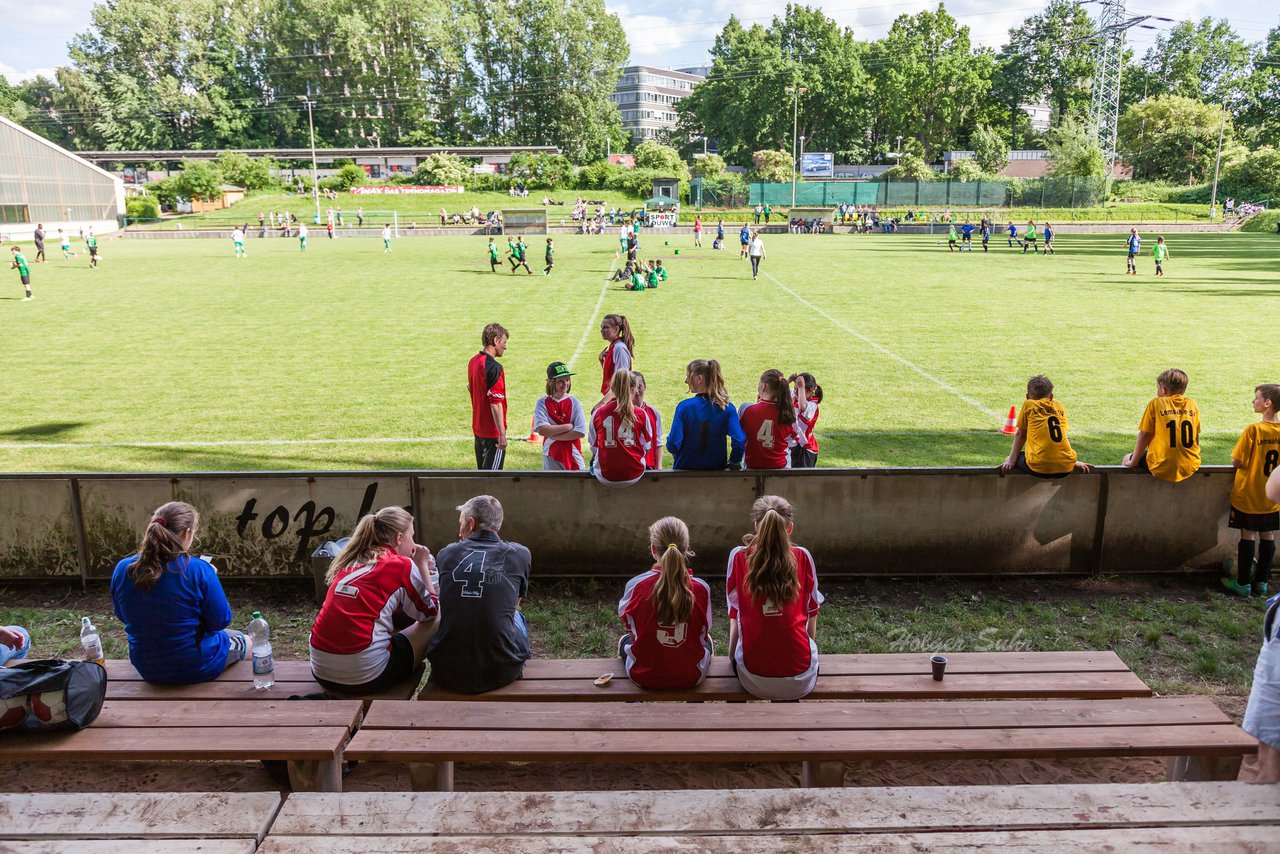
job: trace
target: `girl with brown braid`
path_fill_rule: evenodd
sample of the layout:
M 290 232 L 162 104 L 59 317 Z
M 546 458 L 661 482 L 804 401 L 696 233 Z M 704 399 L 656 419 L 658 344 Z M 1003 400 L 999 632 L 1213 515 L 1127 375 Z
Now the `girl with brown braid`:
M 155 510 L 145 529 L 137 553 L 119 562 L 112 575 L 111 589 L 114 611 L 125 627 L 129 644 L 130 661 L 147 682 L 187 684 L 209 681 L 221 674 L 229 665 L 246 657 L 249 642 L 242 632 L 228 628 L 233 615 L 212 563 L 191 554 L 198 526 L 198 514 L 190 504 L 174 500 Z
M 649 527 L 650 554 L 655 562 L 651 569 L 629 581 L 618 606 L 618 613 L 628 632 L 620 638 L 618 651 L 633 682 L 645 688 L 663 690 L 687 689 L 700 684 L 705 677 L 713 655 L 713 645 L 709 633 L 711 622 L 710 589 L 706 582 L 693 576 L 688 560 L 695 554 L 690 548 L 688 527 L 677 517 L 663 517 Z
M 791 544 L 794 510 L 784 498 L 770 495 L 757 499 L 752 508 L 753 533 L 743 537 L 744 545 L 734 549 L 729 558 L 726 584 L 730 623 L 729 654 L 740 682 L 749 693 L 762 699 L 796 700 L 812 692 L 818 673 L 818 650 L 815 642 L 817 613 L 824 599 L 818 589 L 815 563 L 807 549 Z

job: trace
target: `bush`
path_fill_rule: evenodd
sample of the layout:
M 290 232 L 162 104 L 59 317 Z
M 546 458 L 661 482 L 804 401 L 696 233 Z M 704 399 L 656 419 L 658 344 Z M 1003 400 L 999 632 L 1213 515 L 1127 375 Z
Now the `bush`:
M 131 196 L 126 199 L 126 217 L 129 221 L 152 220 L 159 217 L 160 209 L 158 199 L 153 195 L 145 196 Z
M 680 154 L 676 149 L 652 140 L 647 140 L 636 147 L 634 154 L 636 168 L 642 170 L 649 170 L 662 173 L 661 177 L 684 177 L 687 173 L 687 168 Z
M 278 167 L 277 161 L 270 157 L 251 158 L 242 153 L 227 151 L 219 155 L 216 162 L 219 170 L 227 183 L 242 187 L 248 191 L 253 191 L 279 188 L 279 182 L 272 171 Z
M 361 166 L 351 163 L 347 163 L 340 167 L 336 174 L 322 181 L 321 186 L 341 192 L 349 191 L 352 187 L 364 185 L 368 180 L 367 174 Z
M 580 168 L 574 177 L 574 186 L 579 189 L 605 189 L 611 186 L 613 182 L 620 181 L 623 175 L 631 170 L 606 160 L 601 160 Z
M 937 179 L 941 176 L 927 163 L 919 156 L 909 153 L 903 155 L 898 163 L 883 174 L 885 178 L 903 181 L 932 181 Z
M 158 181 L 149 183 L 146 187 L 150 196 L 155 198 L 160 205 L 172 207 L 176 204 L 179 195 L 176 177 L 171 176 Z
M 511 156 L 508 166 L 509 181 L 512 185 L 519 183 L 528 189 L 553 189 L 568 186 L 573 167 L 569 160 L 562 155 L 542 154 L 531 154 L 518 152 Z
M 792 178 L 794 165 L 790 154 L 780 150 L 759 150 L 752 153 L 752 168 L 749 173 L 749 180 L 754 181 L 772 183 L 782 183 L 789 182 Z
M 982 169 L 976 161 L 972 159 L 961 159 L 953 163 L 950 170 L 950 177 L 955 180 L 962 182 L 969 182 L 981 180 L 984 177 Z
M 1223 189 L 1229 189 L 1231 195 L 1240 197 L 1242 201 L 1265 201 L 1280 198 L 1280 150 L 1270 146 L 1265 146 L 1248 154 L 1244 159 L 1228 168 L 1223 175 Z
M 622 170 L 620 173 L 610 176 L 605 189 L 619 190 L 627 193 L 638 199 L 649 199 L 652 193 L 652 183 L 655 178 L 670 178 L 670 174 L 666 170 L 637 169 L 631 170 Z M 680 177 L 679 194 L 681 200 L 688 200 L 689 180 L 687 175 Z
M 693 166 L 692 171 L 695 177 L 701 177 L 705 179 L 714 179 L 723 174 L 726 166 L 724 159 L 719 154 L 710 153 L 696 159 Z
M 175 180 L 176 195 L 192 200 L 211 201 L 221 198 L 222 193 L 221 186 L 224 180 L 220 171 L 214 163 L 206 161 L 184 161 L 182 170 Z
M 469 163 L 456 156 L 436 152 L 425 157 L 412 175 L 412 183 L 439 186 L 448 186 L 465 185 L 472 172 Z

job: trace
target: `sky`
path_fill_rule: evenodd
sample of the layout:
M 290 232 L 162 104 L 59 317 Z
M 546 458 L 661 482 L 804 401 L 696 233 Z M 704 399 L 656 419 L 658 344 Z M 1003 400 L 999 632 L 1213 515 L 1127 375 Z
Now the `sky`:
M 745 24 L 768 23 L 783 5 L 779 0 L 704 0 L 696 5 L 679 0 L 606 0 L 607 9 L 620 17 L 629 38 L 632 63 L 671 68 L 704 65 L 716 34 L 730 15 L 735 15 Z M 94 0 L 47 0 L 33 9 L 28 0 L 0 0 L 0 18 L 6 25 L 0 32 L 0 73 L 14 82 L 41 74 L 51 76 L 54 68 L 68 63 L 67 42 L 88 27 Z M 1220 0 L 1130 0 L 1129 12 L 1182 19 L 1227 18 L 1241 36 L 1250 41 L 1261 41 L 1270 29 L 1280 24 L 1280 14 L 1265 14 L 1265 4 L 1244 4 Z M 1001 5 L 988 0 L 950 0 L 946 8 L 961 24 L 969 27 L 974 43 L 997 48 L 1006 40 L 1009 29 L 1044 7 L 1044 0 L 1007 0 Z M 897 16 L 935 7 L 936 0 L 809 0 L 807 5 L 816 6 L 842 25 L 852 27 L 857 39 L 881 38 Z M 1140 29 L 1131 31 L 1134 49 L 1140 57 L 1159 33 Z

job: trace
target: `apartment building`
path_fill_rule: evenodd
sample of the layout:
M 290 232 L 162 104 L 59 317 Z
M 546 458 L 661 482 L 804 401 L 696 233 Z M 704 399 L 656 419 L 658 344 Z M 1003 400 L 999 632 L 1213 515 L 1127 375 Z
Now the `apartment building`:
M 615 89 L 610 98 L 620 111 L 622 126 L 636 142 L 653 138 L 664 139 L 677 125 L 675 105 L 691 93 L 695 85 L 705 79 L 704 68 L 694 68 L 675 70 L 638 65 L 625 67 Z

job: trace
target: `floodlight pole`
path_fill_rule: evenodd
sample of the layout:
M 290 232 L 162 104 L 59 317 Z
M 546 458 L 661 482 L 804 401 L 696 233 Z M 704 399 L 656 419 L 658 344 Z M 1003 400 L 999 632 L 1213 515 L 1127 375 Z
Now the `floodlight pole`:
M 313 197 L 315 212 L 314 224 L 320 224 L 320 211 L 318 187 L 318 171 L 312 108 L 312 102 L 309 97 L 297 96 L 306 103 L 308 115 L 312 167 L 313 189 Z
M 808 91 L 806 87 L 791 86 L 786 88 L 786 94 L 793 94 L 793 132 L 792 141 L 793 145 L 792 156 L 791 199 L 791 207 L 795 208 L 797 156 L 798 118 L 798 97 Z
M 1211 197 L 1210 222 L 1213 222 L 1216 212 L 1216 198 L 1218 187 L 1221 156 L 1224 137 L 1226 108 L 1224 99 L 1222 106 L 1223 111 L 1220 121 L 1220 130 L 1215 163 L 1214 176 Z

